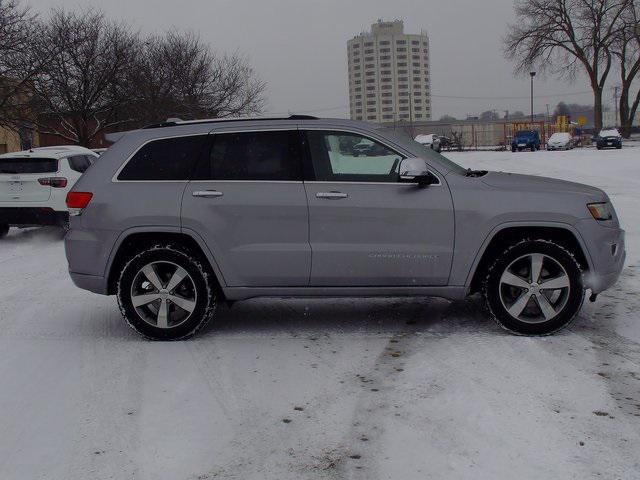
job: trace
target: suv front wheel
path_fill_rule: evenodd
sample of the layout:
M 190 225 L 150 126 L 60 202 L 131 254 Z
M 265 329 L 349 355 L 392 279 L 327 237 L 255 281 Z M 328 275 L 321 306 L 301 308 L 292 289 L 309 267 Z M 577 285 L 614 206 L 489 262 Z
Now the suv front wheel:
M 489 270 L 484 283 L 483 294 L 492 317 L 504 328 L 514 333 L 525 335 L 543 335 L 550 334 L 568 325 L 578 313 L 582 305 L 584 297 L 584 288 L 581 268 L 574 256 L 564 247 L 551 241 L 540 239 L 526 239 L 510 247 L 498 256 Z
M 118 284 L 117 294 L 121 312 L 131 327 L 145 337 L 157 340 L 178 340 L 190 337 L 197 333 L 213 316 L 216 304 L 215 292 L 207 269 L 188 251 L 172 245 L 157 245 L 135 255 L 126 265 L 122 271 Z

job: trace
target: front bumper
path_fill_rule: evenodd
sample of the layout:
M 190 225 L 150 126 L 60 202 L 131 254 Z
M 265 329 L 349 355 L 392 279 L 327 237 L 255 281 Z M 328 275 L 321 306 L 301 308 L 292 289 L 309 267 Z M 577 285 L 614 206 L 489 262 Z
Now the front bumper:
M 585 285 L 594 293 L 599 293 L 608 289 L 616 283 L 624 267 L 626 256 L 625 231 L 617 227 L 602 226 L 594 220 L 586 219 L 579 222 L 576 226 L 580 232 L 586 244 L 591 260 L 591 269 L 585 276 Z
M 59 226 L 68 223 L 69 215 L 67 211 L 56 211 L 51 208 L 43 207 L 0 207 L 0 224 L 7 224 L 11 226 L 23 227 L 28 226 L 49 226 L 54 225 Z

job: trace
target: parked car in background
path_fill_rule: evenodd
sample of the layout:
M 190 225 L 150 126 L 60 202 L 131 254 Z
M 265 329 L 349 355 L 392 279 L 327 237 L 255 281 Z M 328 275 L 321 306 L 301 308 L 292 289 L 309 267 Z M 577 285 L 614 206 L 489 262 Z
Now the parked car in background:
M 558 132 L 551 135 L 551 136 L 547 142 L 547 150 L 568 150 L 574 148 L 574 141 L 570 133 L 566 132 Z
M 423 134 L 415 136 L 415 141 L 425 146 L 426 146 L 439 153 L 442 149 L 441 140 L 439 136 L 435 134 Z
M 611 148 L 622 149 L 622 137 L 617 129 L 605 129 L 600 132 L 596 140 L 596 145 L 598 150 L 606 148 Z
M 55 225 L 67 227 L 69 215 L 65 200 L 67 194 L 79 178 L 96 159 L 97 155 L 89 149 L 75 146 L 35 148 L 31 150 L 0 155 L 0 237 L 4 237 L 12 226 L 20 227 L 44 225 Z
M 608 196 L 598 188 L 549 178 L 465 169 L 399 132 L 363 122 L 296 116 L 288 118 L 175 122 L 124 134 L 80 180 L 66 197 L 72 213 L 65 243 L 70 275 L 77 286 L 100 294 L 116 295 L 124 317 L 137 332 L 154 339 L 174 340 L 191 336 L 213 317 L 216 304 L 263 296 L 310 297 L 361 296 L 436 296 L 457 300 L 481 291 L 493 318 L 506 329 L 521 334 L 549 334 L 567 325 L 580 310 L 587 288 L 596 295 L 616 283 L 625 261 L 624 233 Z M 343 146 L 364 143 L 376 145 L 357 159 Z
M 527 149 L 533 151 L 540 150 L 541 144 L 540 136 L 538 132 L 533 130 L 521 130 L 516 133 L 512 140 L 511 144 L 511 148 L 512 152 L 521 151 Z

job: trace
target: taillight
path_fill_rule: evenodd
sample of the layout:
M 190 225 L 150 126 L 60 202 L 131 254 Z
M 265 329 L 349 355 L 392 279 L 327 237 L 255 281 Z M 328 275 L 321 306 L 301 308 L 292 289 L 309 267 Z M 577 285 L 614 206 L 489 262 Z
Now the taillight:
M 67 179 L 63 177 L 48 177 L 44 178 L 37 179 L 39 183 L 44 186 L 49 186 L 53 188 L 65 188 L 67 185 Z
M 69 215 L 79 215 L 83 209 L 87 207 L 90 202 L 92 198 L 93 194 L 88 192 L 72 192 L 67 193 L 66 200 L 66 204 L 69 209 Z

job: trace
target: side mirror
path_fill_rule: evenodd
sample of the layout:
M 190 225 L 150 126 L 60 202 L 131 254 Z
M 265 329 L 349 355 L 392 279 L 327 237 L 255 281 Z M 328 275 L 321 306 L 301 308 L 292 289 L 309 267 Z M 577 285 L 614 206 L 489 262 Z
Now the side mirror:
M 413 183 L 417 183 L 421 186 L 425 186 L 439 182 L 432 173 L 428 171 L 424 160 L 419 158 L 407 158 L 400 161 L 399 172 L 399 178 L 400 182 Z

